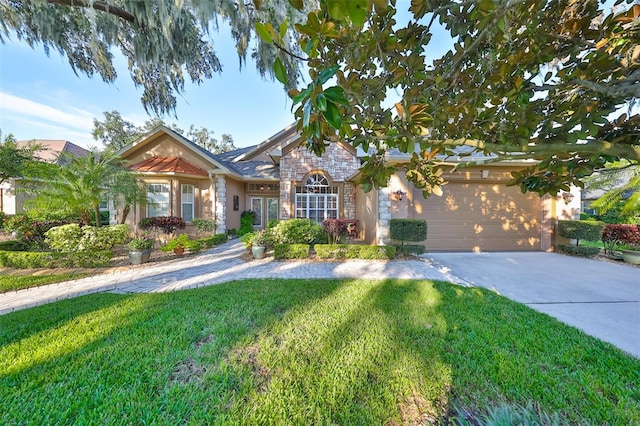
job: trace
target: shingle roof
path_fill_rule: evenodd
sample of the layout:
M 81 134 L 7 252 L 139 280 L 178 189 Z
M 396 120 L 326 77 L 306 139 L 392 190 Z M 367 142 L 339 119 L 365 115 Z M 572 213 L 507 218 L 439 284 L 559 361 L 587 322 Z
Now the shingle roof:
M 229 169 L 239 175 L 245 178 L 263 179 L 276 180 L 280 180 L 279 166 L 267 161 L 234 161 L 240 156 L 255 149 L 256 145 L 242 148 L 236 150 L 215 155 L 214 156 L 215 159 Z
M 201 176 L 208 177 L 208 172 L 199 167 L 194 165 L 179 157 L 157 157 L 155 156 L 131 166 L 130 169 L 140 172 L 171 173 L 177 173 Z
M 53 140 L 33 139 L 35 140 L 21 141 L 16 142 L 18 147 L 25 148 L 32 144 L 39 145 L 42 149 L 35 152 L 35 156 L 44 162 L 62 164 L 63 160 L 60 156 L 63 152 L 76 157 L 83 157 L 87 155 L 89 151 L 66 140 Z

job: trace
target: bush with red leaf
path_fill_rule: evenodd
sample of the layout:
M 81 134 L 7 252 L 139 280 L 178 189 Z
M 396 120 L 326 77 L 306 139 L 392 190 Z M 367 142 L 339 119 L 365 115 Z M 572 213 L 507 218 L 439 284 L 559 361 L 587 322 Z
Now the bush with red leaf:
M 180 217 L 170 216 L 158 216 L 156 217 L 151 217 L 142 219 L 138 224 L 139 228 L 144 230 L 157 232 L 161 231 L 165 234 L 170 234 L 174 233 L 178 229 L 184 229 L 186 226 L 184 219 Z
M 348 226 L 347 222 L 341 220 L 335 219 L 327 219 L 322 222 L 323 231 L 327 234 L 329 243 L 332 244 L 337 244 L 343 241 L 347 234 L 348 230 Z
M 605 252 L 612 255 L 619 245 L 640 245 L 640 225 L 622 224 L 607 224 L 603 230 L 602 239 L 605 248 Z

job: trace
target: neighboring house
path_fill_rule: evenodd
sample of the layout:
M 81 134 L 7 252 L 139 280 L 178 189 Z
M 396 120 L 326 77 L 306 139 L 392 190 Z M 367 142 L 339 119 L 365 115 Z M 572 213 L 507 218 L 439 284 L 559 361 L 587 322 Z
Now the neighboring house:
M 593 208 L 591 204 L 608 192 L 612 190 L 621 188 L 628 184 L 633 176 L 637 174 L 636 169 L 627 169 L 619 173 L 617 179 L 611 181 L 610 184 L 602 188 L 592 184 L 590 180 L 585 181 L 585 187 L 582 191 L 581 198 L 582 203 L 581 204 L 582 211 L 589 214 L 597 214 L 597 211 Z M 622 198 L 626 199 L 630 196 L 632 191 L 631 191 Z
M 566 204 L 561 197 L 540 196 L 530 193 L 522 194 L 519 188 L 506 186 L 511 171 L 529 166 L 526 162 L 506 162 L 451 171 L 445 177 L 449 183 L 443 187 L 444 196 L 424 199 L 421 192 L 408 184 L 402 172 L 393 176 L 388 187 L 364 193 L 356 183 L 363 153 L 359 153 L 348 144 L 332 143 L 320 158 L 299 145 L 301 140 L 294 126 L 290 126 L 260 144 L 217 155 L 211 153 L 166 127 L 159 127 L 136 142 L 122 149 L 119 154 L 130 163 L 130 168 L 143 176 L 152 204 L 135 207 L 128 220 L 133 226 L 143 217 L 167 215 L 182 216 L 189 225 L 193 218 L 216 218 L 219 233 L 240 226 L 240 214 L 247 209 L 256 212 L 254 228 L 265 228 L 270 220 L 300 217 L 321 221 L 326 218 L 357 220 L 357 236 L 366 243 L 389 244 L 389 222 L 391 218 L 426 218 L 428 225 L 427 250 L 482 251 L 533 251 L 553 249 L 555 224 L 558 219 L 573 219 L 579 210 L 579 198 Z M 388 155 L 390 161 L 400 165 L 408 160 L 408 155 L 391 151 Z
M 30 145 L 37 145 L 42 148 L 35 152 L 33 156 L 42 161 L 62 165 L 65 159 L 60 155 L 63 153 L 75 156 L 86 156 L 89 151 L 68 141 L 62 140 L 51 140 L 35 139 L 33 140 L 15 142 L 19 148 L 26 148 Z M 1 184 L 0 185 L 0 211 L 10 215 L 24 212 L 24 202 L 28 199 L 28 195 L 20 191 L 21 186 L 21 179 L 11 179 Z

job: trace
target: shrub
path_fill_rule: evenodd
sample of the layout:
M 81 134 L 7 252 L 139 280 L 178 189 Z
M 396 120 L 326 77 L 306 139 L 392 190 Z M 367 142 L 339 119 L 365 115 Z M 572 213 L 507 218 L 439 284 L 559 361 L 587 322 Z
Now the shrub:
M 271 229 L 275 227 L 280 221 L 281 220 L 275 219 L 271 219 L 273 220 L 269 220 L 267 225 L 267 229 Z
M 149 235 L 140 235 L 140 236 L 131 240 L 127 245 L 128 249 L 133 250 L 149 250 L 153 248 L 155 241 L 153 237 Z
M 0 251 L 27 251 L 28 249 L 28 245 L 27 245 L 23 242 L 15 240 L 10 240 L 6 241 L 0 242 Z
M 180 217 L 170 216 L 159 216 L 155 217 L 145 218 L 139 222 L 138 226 L 139 228 L 147 231 L 151 231 L 159 233 L 161 231 L 165 234 L 170 234 L 174 233 L 178 229 L 185 229 L 186 225 L 184 219 Z
M 632 244 L 640 244 L 640 225 L 620 224 L 606 224 L 602 233 L 602 240 L 604 244 L 606 253 L 613 254 L 618 245 Z
M 325 259 L 391 259 L 395 257 L 396 253 L 396 246 L 372 246 L 368 245 L 326 244 L 316 244 L 314 248 L 319 259 Z
M 217 234 L 212 236 L 199 239 L 198 241 L 200 241 L 204 246 L 208 248 L 225 243 L 228 239 L 226 234 Z
M 173 238 L 167 242 L 164 246 L 160 247 L 160 250 L 167 252 L 182 248 L 185 249 L 189 249 L 190 251 L 197 252 L 201 250 L 204 244 L 199 240 L 190 240 L 189 236 L 183 233 Z
M 424 253 L 425 251 L 425 247 L 421 245 L 402 245 L 400 246 L 396 246 L 396 253 L 399 255 L 420 255 Z
M 5 213 L 1 211 L 0 212 L 0 229 L 3 229 L 4 227 L 4 223 L 7 217 Z
M 580 246 L 568 245 L 561 245 L 563 244 L 557 246 L 560 251 L 568 254 L 587 257 L 591 257 L 597 255 L 600 251 L 599 247 Z
M 17 215 L 13 216 L 5 222 L 5 230 L 16 233 L 16 238 L 20 241 L 34 248 L 45 248 L 45 233 L 54 227 L 55 227 L 67 224 L 70 222 L 60 220 L 38 221 L 33 220 L 26 215 Z
M 337 244 L 343 242 L 347 235 L 348 229 L 347 223 L 341 220 L 335 219 L 327 219 L 322 222 L 322 226 L 323 230 L 327 236 L 329 244 Z
M 589 221 L 565 220 L 558 221 L 558 229 L 560 236 L 567 238 L 576 240 L 576 246 L 578 246 L 580 240 L 592 241 L 593 242 L 601 240 L 602 234 L 605 224 L 601 222 Z
M 241 213 L 240 221 L 241 223 L 240 228 L 237 233 L 238 236 L 242 236 L 251 232 L 253 232 L 253 224 L 255 217 L 255 212 L 248 210 L 250 211 L 245 211 Z
M 290 219 L 288 220 L 280 221 L 272 230 L 273 237 L 275 242 L 281 244 L 312 244 L 322 239 L 323 235 L 322 227 L 314 221 L 307 219 Z
M 109 251 L 90 251 L 67 253 L 69 252 L 22 252 L 0 251 L 0 267 L 27 268 L 54 268 L 103 267 L 108 266 L 113 254 Z
M 307 259 L 309 256 L 310 244 L 276 244 L 274 247 L 274 259 Z
M 192 220 L 192 224 L 195 226 L 197 234 L 200 237 L 204 236 L 207 233 L 214 233 L 217 227 L 215 220 L 211 219 L 196 218 Z
M 261 230 L 251 234 L 246 235 L 251 235 L 247 241 L 252 245 L 258 246 L 269 247 L 273 246 L 274 241 L 271 232 L 268 230 Z
M 73 251 L 109 250 L 119 244 L 123 244 L 129 233 L 129 226 L 123 224 L 100 227 L 86 226 L 81 227 L 77 224 L 69 224 L 52 228 L 45 233 L 45 241 L 52 250 L 64 252 Z
M 393 240 L 401 241 L 403 246 L 405 241 L 419 242 L 427 239 L 427 224 L 425 220 L 415 219 L 390 219 L 390 235 Z

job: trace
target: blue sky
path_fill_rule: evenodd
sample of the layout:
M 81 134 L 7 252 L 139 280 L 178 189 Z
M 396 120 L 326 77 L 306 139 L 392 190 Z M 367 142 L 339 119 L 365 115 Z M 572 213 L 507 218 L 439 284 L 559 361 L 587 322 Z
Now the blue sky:
M 149 118 L 140 102 L 141 90 L 135 88 L 131 80 L 123 57 L 117 57 L 116 64 L 118 78 L 114 84 L 104 83 L 98 75 L 90 78 L 83 74 L 75 75 L 64 56 L 53 50 L 47 58 L 41 45 L 32 50 L 26 43 L 18 43 L 15 39 L 0 46 L 0 128 L 4 136 L 12 132 L 18 140 L 31 139 L 65 139 L 85 147 L 101 145 L 91 135 L 94 117 L 100 120 L 104 118 L 103 111 L 117 110 L 130 121 L 140 125 Z M 228 30 L 221 29 L 214 37 L 214 48 L 223 65 L 223 72 L 199 85 L 187 84 L 185 94 L 178 95 L 177 120 L 172 116 L 162 117 L 167 122 L 175 122 L 186 131 L 191 124 L 213 130 L 218 138 L 223 133 L 231 134 L 237 147 L 256 144 L 271 136 L 294 121 L 291 111 L 291 104 L 280 82 L 262 79 L 255 70 L 254 64 L 248 58 L 246 67 L 239 71 L 239 61 Z

